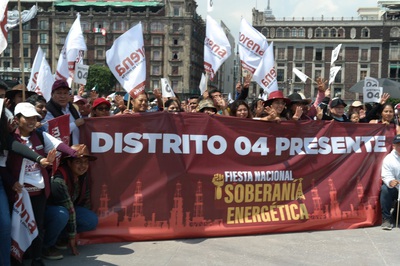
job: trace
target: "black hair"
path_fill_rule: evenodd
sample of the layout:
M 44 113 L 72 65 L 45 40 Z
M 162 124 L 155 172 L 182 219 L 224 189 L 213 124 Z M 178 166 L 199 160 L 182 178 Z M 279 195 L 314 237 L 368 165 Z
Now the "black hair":
M 34 94 L 32 95 L 25 100 L 25 102 L 28 102 L 35 106 L 37 102 L 42 102 L 46 103 L 47 102 L 45 98 L 41 95 L 37 94 Z

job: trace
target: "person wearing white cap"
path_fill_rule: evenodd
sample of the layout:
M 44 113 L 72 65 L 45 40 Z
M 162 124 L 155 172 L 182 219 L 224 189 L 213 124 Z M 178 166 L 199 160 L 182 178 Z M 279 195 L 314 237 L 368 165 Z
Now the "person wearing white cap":
M 47 170 L 35 162 L 25 159 L 20 155 L 10 151 L 7 158 L 6 167 L 14 179 L 12 183 L 12 189 L 14 193 L 21 193 L 23 186 L 28 192 L 30 197 L 35 218 L 39 234 L 33 241 L 31 245 L 33 262 L 32 260 L 32 265 L 42 265 L 41 259 L 42 253 L 44 216 L 46 204 L 46 199 L 50 193 L 50 179 Z M 53 137 L 46 132 L 36 132 L 36 126 L 37 120 L 41 117 L 32 104 L 27 102 L 17 103 L 14 111 L 15 115 L 15 119 L 18 125 L 17 129 L 12 134 L 14 139 L 24 144 L 34 151 L 43 156 L 55 149 L 71 156 L 75 156 L 76 151 L 72 149 L 61 141 Z M 62 258 L 62 254 L 54 254 L 54 257 Z M 23 177 L 23 182 L 19 183 L 20 177 Z

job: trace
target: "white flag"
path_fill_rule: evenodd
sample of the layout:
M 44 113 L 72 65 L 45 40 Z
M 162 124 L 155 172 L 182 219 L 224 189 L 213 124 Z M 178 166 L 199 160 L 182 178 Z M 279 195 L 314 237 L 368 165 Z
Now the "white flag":
M 377 79 L 370 77 L 366 77 L 364 81 L 364 87 L 379 87 L 379 81 Z
M 2 53 L 7 46 L 7 32 L 6 28 L 7 20 L 7 8 L 8 0 L 4 0 L 0 1 L 0 54 Z
M 293 71 L 296 76 L 300 79 L 301 79 L 303 83 L 306 83 L 306 81 L 309 77 L 303 73 L 298 69 L 297 68 L 293 68 Z
M 278 89 L 277 78 L 277 73 L 275 68 L 275 64 L 273 50 L 273 43 L 271 43 L 267 49 L 263 57 L 259 66 L 255 72 L 253 76 L 253 80 L 257 82 L 264 90 L 264 95 L 267 91 L 269 93 L 273 91 L 277 91 Z
M 71 27 L 66 39 L 58 60 L 57 70 L 56 75 L 56 79 L 63 79 L 67 81 L 68 77 L 73 78 L 74 76 L 75 62 L 81 62 L 83 58 L 84 52 L 87 48 L 82 31 L 80 20 L 80 14 L 78 13 L 76 19 Z
M 202 96 L 206 90 L 206 75 L 205 77 L 204 73 L 202 73 L 201 80 L 199 86 L 200 92 Z
M 206 27 L 206 34 L 204 46 L 204 67 L 206 72 L 209 73 L 210 79 L 213 80 L 215 74 L 224 61 L 231 55 L 231 47 L 228 39 L 225 33 L 219 24 L 213 19 L 209 16 L 207 16 Z
M 37 85 L 37 83 L 38 73 L 44 57 L 44 55 L 43 51 L 39 45 L 37 52 L 32 66 L 31 73 L 27 88 L 29 92 L 30 91 L 34 91 Z
M 234 100 L 232 99 L 232 95 L 230 92 L 228 95 L 228 99 L 227 100 L 228 104 L 232 103 Z
M 331 65 L 332 67 L 334 63 L 337 59 L 339 55 L 342 44 L 340 44 L 332 51 L 331 60 Z
M 165 78 L 161 78 L 162 92 L 162 97 L 166 98 L 171 97 L 176 97 L 173 90 L 172 89 L 167 79 Z
M 212 12 L 213 10 L 213 4 L 214 0 L 207 0 L 207 12 Z
M 42 95 L 46 100 L 46 101 L 50 101 L 51 98 L 52 86 L 55 81 L 55 79 L 52 73 L 50 66 L 47 61 L 45 57 L 43 57 L 42 60 L 38 73 L 37 78 L 37 83 L 36 87 L 34 91 L 38 94 Z
M 135 98 L 144 91 L 146 79 L 146 61 L 143 38 L 142 24 L 140 22 L 115 40 L 113 45 L 106 53 L 106 61 L 111 71 L 122 86 L 131 96 L 133 98 Z
M 331 67 L 330 72 L 330 76 L 328 85 L 331 85 L 333 83 L 336 76 L 339 71 L 340 71 L 341 67 L 342 66 L 334 66 L 336 67 Z
M 249 71 L 253 74 L 260 63 L 263 56 L 268 46 L 267 38 L 253 27 L 242 17 L 240 28 L 239 39 L 239 43 L 238 47 L 242 68 Z

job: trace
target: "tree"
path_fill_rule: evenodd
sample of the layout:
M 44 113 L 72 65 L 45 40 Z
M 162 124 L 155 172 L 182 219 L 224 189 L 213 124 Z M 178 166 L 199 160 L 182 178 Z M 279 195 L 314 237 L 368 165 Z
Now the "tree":
M 116 79 L 108 67 L 100 65 L 91 65 L 89 68 L 88 79 L 87 77 L 86 91 L 90 91 L 91 89 L 97 85 L 98 93 L 101 95 L 107 95 L 113 92 L 114 90 L 115 85 L 117 81 Z

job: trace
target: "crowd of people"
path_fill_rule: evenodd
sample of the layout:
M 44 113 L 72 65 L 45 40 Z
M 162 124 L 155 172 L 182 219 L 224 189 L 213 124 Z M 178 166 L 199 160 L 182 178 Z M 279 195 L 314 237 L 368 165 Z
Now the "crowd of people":
M 76 243 L 76 233 L 94 230 L 98 223 L 96 214 L 90 210 L 90 183 L 87 175 L 90 161 L 97 159 L 89 153 L 86 145 L 79 143 L 79 128 L 85 125 L 85 118 L 94 118 L 110 116 L 129 115 L 137 113 L 162 111 L 174 113 L 182 112 L 229 116 L 241 119 L 252 119 L 275 123 L 284 121 L 325 120 L 353 123 L 380 123 L 389 125 L 399 135 L 399 128 L 396 108 L 388 102 L 390 95 L 383 93 L 379 103 L 372 105 L 354 101 L 345 113 L 347 103 L 341 98 L 331 98 L 330 89 L 326 87 L 326 81 L 319 77 L 316 85 L 318 93 L 314 101 L 297 92 L 286 96 L 280 91 L 270 92 L 266 100 L 258 98 L 249 103 L 248 98 L 250 80 L 246 79 L 243 84 L 238 82 L 236 86 L 237 93 L 233 101 L 229 103 L 220 90 L 211 87 L 202 95 L 181 99 L 177 97 L 164 99 L 159 89 L 154 89 L 151 100 L 146 92 L 132 98 L 127 94 L 116 93 L 113 97 L 100 97 L 95 90 L 85 94 L 83 86 L 78 90 L 77 95 L 72 95 L 71 89 L 67 82 L 58 79 L 52 86 L 51 98 L 48 102 L 40 95 L 27 91 L 25 86 L 21 84 L 11 89 L 0 80 L 0 97 L 4 99 L 4 107 L 1 114 L 0 161 L 0 265 L 18 265 L 18 261 L 10 259 L 11 232 L 10 217 L 10 207 L 14 204 L 15 195 L 24 189 L 28 190 L 39 233 L 25 255 L 32 259 L 32 265 L 44 265 L 43 259 L 63 259 L 60 249 L 70 249 L 75 256 L 79 254 Z M 382 191 L 387 195 L 385 199 L 381 198 L 384 229 L 389 229 L 390 204 L 397 195 L 393 188 L 400 183 L 400 169 L 397 165 L 392 179 L 388 178 L 383 180 Z M 65 114 L 69 114 L 70 141 L 68 145 L 48 134 L 48 121 Z M 395 137 L 393 157 L 386 165 L 393 165 L 393 159 L 400 165 L 400 135 Z M 51 165 L 55 159 L 56 151 L 63 155 L 60 166 L 50 179 Z M 23 91 L 27 100 L 23 101 Z

